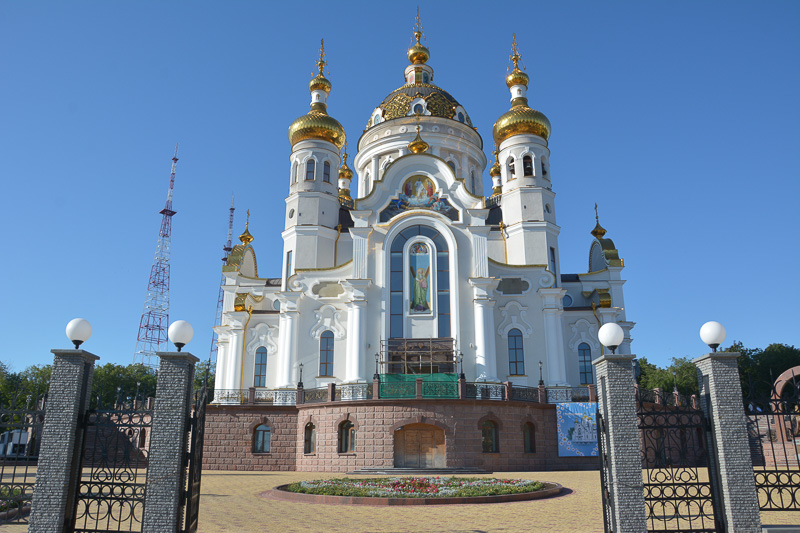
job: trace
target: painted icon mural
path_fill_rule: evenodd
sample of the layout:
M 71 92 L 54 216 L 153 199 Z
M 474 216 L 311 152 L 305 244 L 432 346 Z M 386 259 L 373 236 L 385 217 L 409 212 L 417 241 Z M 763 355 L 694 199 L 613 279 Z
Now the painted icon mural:
M 386 222 L 401 212 L 412 209 L 426 209 L 436 211 L 453 220 L 458 220 L 458 211 L 449 203 L 447 199 L 441 198 L 435 187 L 433 180 L 425 176 L 412 176 L 405 181 L 397 199 L 393 199 L 380 215 L 381 222 Z
M 413 313 L 427 313 L 431 311 L 430 294 L 430 256 L 428 244 L 419 242 L 411 245 L 409 252 L 409 266 L 411 279 L 410 310 Z
M 598 450 L 596 418 L 597 403 L 593 402 L 580 403 L 575 402 L 571 403 L 556 403 L 558 447 L 559 457 L 582 456 L 598 456 Z

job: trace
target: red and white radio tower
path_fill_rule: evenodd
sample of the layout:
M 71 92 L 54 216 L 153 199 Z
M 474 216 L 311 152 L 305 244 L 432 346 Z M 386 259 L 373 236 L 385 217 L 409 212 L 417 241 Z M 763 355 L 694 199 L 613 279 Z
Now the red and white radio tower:
M 232 248 L 232 235 L 235 209 L 234 204 L 234 196 L 232 195 L 231 205 L 229 209 L 229 220 L 226 244 L 223 248 L 224 254 L 222 258 L 223 264 L 226 264 Z M 221 279 L 216 312 L 216 316 L 214 324 L 216 326 L 221 324 L 222 310 L 223 306 L 224 292 L 222 287 L 225 283 L 225 276 L 223 272 Z M 212 330 L 212 337 L 209 360 L 215 361 L 218 348 L 218 336 L 216 331 Z
M 173 156 L 167 200 L 165 206 L 159 213 L 163 215 L 154 259 L 147 288 L 147 293 L 143 311 L 140 322 L 134 358 L 134 363 L 140 363 L 149 366 L 156 366 L 155 352 L 167 349 L 169 318 L 170 255 L 172 217 L 177 213 L 172 208 L 172 202 L 177 160 L 177 145 Z

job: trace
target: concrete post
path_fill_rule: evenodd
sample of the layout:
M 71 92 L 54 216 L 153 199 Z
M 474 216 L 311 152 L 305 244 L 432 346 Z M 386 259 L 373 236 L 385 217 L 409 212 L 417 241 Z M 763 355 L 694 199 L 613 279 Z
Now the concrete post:
M 180 503 L 184 493 L 186 463 L 185 459 L 188 448 L 188 427 L 195 363 L 200 360 L 188 352 L 156 352 L 160 359 L 155 404 L 152 417 L 149 458 L 144 510 L 142 524 L 142 531 L 159 531 L 164 533 L 181 531 L 183 515 Z
M 700 391 L 700 405 L 712 427 L 713 448 L 717 452 L 708 455 L 715 460 L 718 475 L 718 486 L 721 498 L 722 519 L 728 531 L 757 533 L 761 531 L 760 513 L 751 458 L 737 362 L 739 352 L 707 354 L 693 361 L 697 368 Z
M 100 358 L 90 353 L 82 350 L 52 350 L 54 359 L 38 462 L 36 482 L 32 499 L 32 509 L 28 531 L 32 533 L 53 533 L 71 528 L 74 518 L 75 496 L 80 473 L 79 467 L 83 444 L 82 418 L 87 410 L 95 361 Z
M 607 479 L 611 510 L 610 517 L 612 530 L 619 533 L 636 533 L 647 531 L 639 436 L 634 391 L 634 378 L 632 368 L 633 355 L 604 354 L 593 361 L 598 382 L 598 406 L 605 425 L 605 433 L 601 438 L 607 438 L 608 445 L 606 449 Z

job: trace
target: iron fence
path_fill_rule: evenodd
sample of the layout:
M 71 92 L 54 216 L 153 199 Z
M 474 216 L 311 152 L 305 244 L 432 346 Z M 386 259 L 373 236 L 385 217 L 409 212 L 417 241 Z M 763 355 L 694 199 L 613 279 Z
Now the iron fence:
M 511 400 L 530 402 L 539 403 L 540 401 L 538 387 L 531 387 L 514 385 L 511 390 L 512 394 Z
M 351 401 L 369 399 L 373 399 L 373 388 L 371 384 L 344 384 L 335 386 L 335 392 L 334 401 Z
M 474 383 L 468 382 L 466 385 L 466 398 L 484 400 L 505 400 L 505 386 L 501 384 L 479 383 Z
M 319 403 L 328 401 L 328 390 L 326 386 L 325 388 L 321 388 L 307 389 L 303 390 L 303 403 Z

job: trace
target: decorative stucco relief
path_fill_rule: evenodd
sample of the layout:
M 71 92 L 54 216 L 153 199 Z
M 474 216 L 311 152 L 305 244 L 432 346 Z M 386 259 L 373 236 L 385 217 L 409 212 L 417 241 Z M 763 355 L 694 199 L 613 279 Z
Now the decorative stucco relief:
M 256 349 L 261 346 L 264 346 L 267 350 L 268 356 L 277 353 L 277 344 L 274 339 L 274 337 L 277 333 L 278 329 L 275 327 L 271 327 L 265 323 L 259 323 L 249 329 L 248 333 L 249 341 L 246 346 L 247 353 L 251 354 L 255 353 Z
M 318 322 L 311 329 L 310 334 L 313 338 L 318 340 L 323 332 L 329 330 L 333 332 L 335 339 L 343 339 L 346 334 L 346 328 L 340 323 L 341 312 L 329 303 L 314 312 Z
M 585 319 L 580 319 L 570 325 L 572 336 L 568 343 L 570 350 L 577 351 L 579 344 L 583 342 L 587 343 L 595 350 L 600 350 L 600 345 L 597 339 L 597 325 L 592 323 Z
M 506 336 L 511 329 L 516 328 L 520 330 L 524 338 L 528 338 L 533 332 L 533 328 L 526 319 L 527 310 L 528 308 L 515 301 L 512 301 L 504 306 L 499 308 L 502 317 L 502 321 L 498 327 L 497 331 L 499 335 Z

